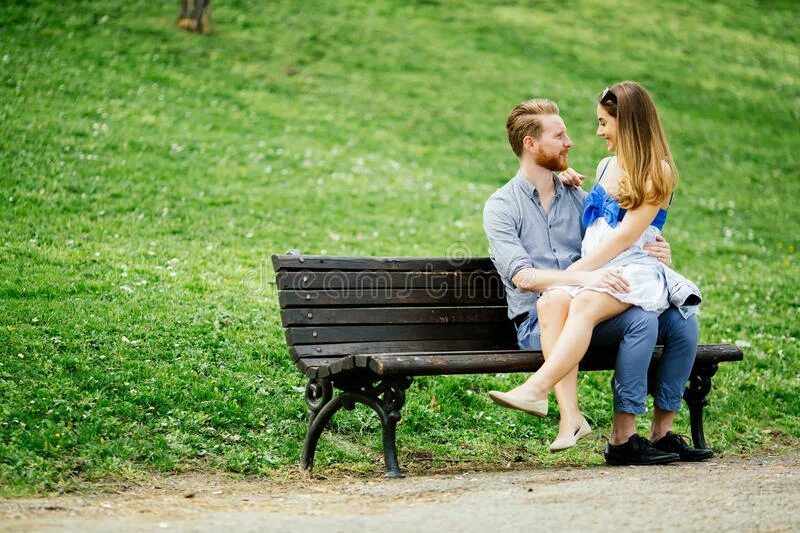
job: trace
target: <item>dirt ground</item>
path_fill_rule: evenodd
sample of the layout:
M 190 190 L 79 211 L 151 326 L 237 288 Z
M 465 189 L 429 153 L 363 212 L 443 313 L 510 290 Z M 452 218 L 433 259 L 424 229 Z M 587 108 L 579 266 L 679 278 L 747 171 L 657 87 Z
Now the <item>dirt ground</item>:
M 110 493 L 0 500 L 0 531 L 226 531 L 317 530 L 332 531 L 488 531 L 599 531 L 613 529 L 628 531 L 678 530 L 689 531 L 800 531 L 800 452 L 787 455 L 713 459 L 704 463 L 641 467 L 604 467 L 511 470 L 490 472 L 461 471 L 432 475 L 412 475 L 403 479 L 337 477 L 332 479 L 302 478 L 286 481 L 261 480 L 237 481 L 228 478 L 191 475 L 155 478 L 146 483 Z

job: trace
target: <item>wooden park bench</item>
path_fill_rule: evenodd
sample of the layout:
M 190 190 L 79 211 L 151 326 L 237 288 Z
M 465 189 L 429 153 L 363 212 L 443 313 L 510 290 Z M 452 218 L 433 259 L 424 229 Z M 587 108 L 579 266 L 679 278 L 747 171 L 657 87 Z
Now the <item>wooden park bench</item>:
M 311 470 L 318 439 L 327 423 L 339 408 L 352 409 L 357 402 L 372 408 L 381 419 L 386 476 L 403 477 L 397 461 L 395 430 L 413 376 L 529 372 L 537 370 L 543 362 L 542 352 L 518 350 L 514 328 L 507 316 L 504 285 L 489 258 L 398 258 L 277 255 L 271 257 L 276 274 L 282 322 L 290 352 L 297 368 L 309 378 L 304 395 L 309 409 L 309 425 L 302 452 L 302 467 Z M 692 441 L 695 447 L 706 447 L 703 426 L 703 407 L 719 362 L 742 360 L 743 354 L 735 345 L 700 345 L 684 398 L 690 411 Z M 613 370 L 615 353 L 587 353 L 580 365 L 581 370 Z M 662 350 L 657 346 L 653 360 L 656 365 Z

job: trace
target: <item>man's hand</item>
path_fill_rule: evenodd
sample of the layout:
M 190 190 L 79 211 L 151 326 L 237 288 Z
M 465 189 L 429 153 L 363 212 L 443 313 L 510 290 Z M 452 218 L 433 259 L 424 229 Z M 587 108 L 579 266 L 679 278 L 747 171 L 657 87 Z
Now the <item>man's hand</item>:
M 656 241 L 648 243 L 643 246 L 644 251 L 650 255 L 655 257 L 666 266 L 671 267 L 672 263 L 671 258 L 671 248 L 669 243 L 660 235 L 656 237 Z
M 584 278 L 582 285 L 586 287 L 605 288 L 609 289 L 614 292 L 623 293 L 629 292 L 629 283 L 616 269 L 610 268 L 605 268 L 583 273 Z
M 585 176 L 579 173 L 570 167 L 566 170 L 557 175 L 564 186 L 569 186 L 580 187 L 584 180 Z
M 523 268 L 512 278 L 512 282 L 520 292 L 530 292 L 534 290 L 536 279 L 536 270 L 533 268 Z

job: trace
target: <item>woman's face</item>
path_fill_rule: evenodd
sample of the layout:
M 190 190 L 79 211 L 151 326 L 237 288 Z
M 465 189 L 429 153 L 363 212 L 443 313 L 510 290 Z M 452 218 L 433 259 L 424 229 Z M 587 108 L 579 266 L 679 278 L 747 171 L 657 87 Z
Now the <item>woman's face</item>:
M 602 105 L 598 104 L 597 107 L 598 129 L 596 134 L 606 140 L 608 151 L 612 152 L 616 152 L 617 146 L 617 120 L 608 113 Z

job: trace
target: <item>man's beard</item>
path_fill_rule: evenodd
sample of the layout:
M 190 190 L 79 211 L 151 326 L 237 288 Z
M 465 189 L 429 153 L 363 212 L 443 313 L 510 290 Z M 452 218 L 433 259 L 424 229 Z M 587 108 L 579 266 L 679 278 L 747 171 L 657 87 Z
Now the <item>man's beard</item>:
M 536 164 L 551 171 L 558 172 L 566 170 L 568 168 L 567 157 L 566 153 L 562 154 L 561 152 L 554 154 L 549 154 L 539 150 L 534 156 L 534 160 Z

